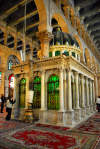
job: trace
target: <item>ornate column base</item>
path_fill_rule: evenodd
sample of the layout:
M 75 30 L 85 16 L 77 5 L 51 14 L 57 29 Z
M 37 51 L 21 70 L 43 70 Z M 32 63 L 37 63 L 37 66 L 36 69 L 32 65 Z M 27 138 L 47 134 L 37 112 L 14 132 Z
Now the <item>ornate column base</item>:
M 90 107 L 90 113 L 93 113 L 93 104 L 91 104 Z
M 58 120 L 57 124 L 60 125 L 65 125 L 65 112 L 62 112 L 58 111 Z
M 86 115 L 90 115 L 90 105 L 89 105 L 87 106 L 86 107 Z
M 39 122 L 41 123 L 45 123 L 46 121 L 46 110 L 39 110 Z
M 65 113 L 65 123 L 70 125 L 74 124 L 74 110 L 67 110 Z
M 81 108 L 77 108 L 79 109 L 74 109 L 74 119 L 76 120 L 80 120 L 81 118 Z
M 81 108 L 81 117 L 85 117 L 86 113 L 86 107 L 85 106 Z

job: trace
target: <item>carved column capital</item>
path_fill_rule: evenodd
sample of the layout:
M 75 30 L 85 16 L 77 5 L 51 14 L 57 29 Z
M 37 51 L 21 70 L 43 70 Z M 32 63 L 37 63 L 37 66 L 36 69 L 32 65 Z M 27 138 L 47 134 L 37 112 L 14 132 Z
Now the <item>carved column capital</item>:
M 46 30 L 45 31 L 37 32 L 36 35 L 39 39 L 41 43 L 46 43 L 50 42 L 50 41 L 53 37 L 52 33 L 51 33 Z

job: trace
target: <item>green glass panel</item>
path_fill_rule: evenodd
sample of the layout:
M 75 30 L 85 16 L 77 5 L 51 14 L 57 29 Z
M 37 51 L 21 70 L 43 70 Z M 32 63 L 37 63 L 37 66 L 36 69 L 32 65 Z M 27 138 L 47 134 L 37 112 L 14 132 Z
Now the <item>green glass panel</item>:
M 48 80 L 48 83 L 47 88 L 48 92 L 47 105 L 48 109 L 55 110 L 59 110 L 59 90 L 57 89 L 59 86 L 59 77 L 56 75 L 51 75 Z
M 72 56 L 75 57 L 75 52 L 72 52 Z
M 1 71 L 0 74 L 1 76 Z
M 39 77 L 35 77 L 34 80 L 34 94 L 33 103 L 33 107 L 34 109 L 41 108 L 41 78 Z
M 26 78 L 22 78 L 20 82 L 19 91 L 19 105 L 21 108 L 25 108 L 25 104 L 26 96 Z
M 55 51 L 55 56 L 59 56 L 60 55 L 60 51 Z
M 49 52 L 49 57 L 52 57 L 52 52 Z

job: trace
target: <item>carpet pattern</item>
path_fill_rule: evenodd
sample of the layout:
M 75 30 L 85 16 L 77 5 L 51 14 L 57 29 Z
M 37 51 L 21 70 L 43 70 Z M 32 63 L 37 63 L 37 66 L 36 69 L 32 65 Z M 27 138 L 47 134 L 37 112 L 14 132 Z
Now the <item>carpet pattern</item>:
M 73 129 L 71 131 L 82 133 L 90 134 L 99 135 L 100 135 L 100 113 L 97 113 L 92 116 L 87 120 L 83 123 L 78 125 Z
M 100 149 L 100 131 L 99 127 L 100 127 L 99 121 L 100 117 L 100 113 L 96 113 L 83 123 L 80 123 L 82 124 L 76 126 L 75 128 L 71 129 L 68 127 L 63 127 L 50 125 L 35 123 L 31 124 L 29 123 L 25 123 L 20 121 L 14 120 L 10 121 L 6 121 L 2 118 L 1 120 L 0 118 L 0 149 L 15 149 L 13 148 L 20 149 L 68 149 Z

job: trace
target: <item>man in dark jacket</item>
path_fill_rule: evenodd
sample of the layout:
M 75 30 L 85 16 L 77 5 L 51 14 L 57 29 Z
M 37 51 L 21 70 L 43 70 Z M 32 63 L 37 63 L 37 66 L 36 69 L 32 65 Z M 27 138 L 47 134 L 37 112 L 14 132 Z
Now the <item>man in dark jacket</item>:
M 4 104 L 5 100 L 5 98 L 3 94 L 1 94 L 1 102 L 2 100 L 1 109 L 1 113 L 3 113 Z

